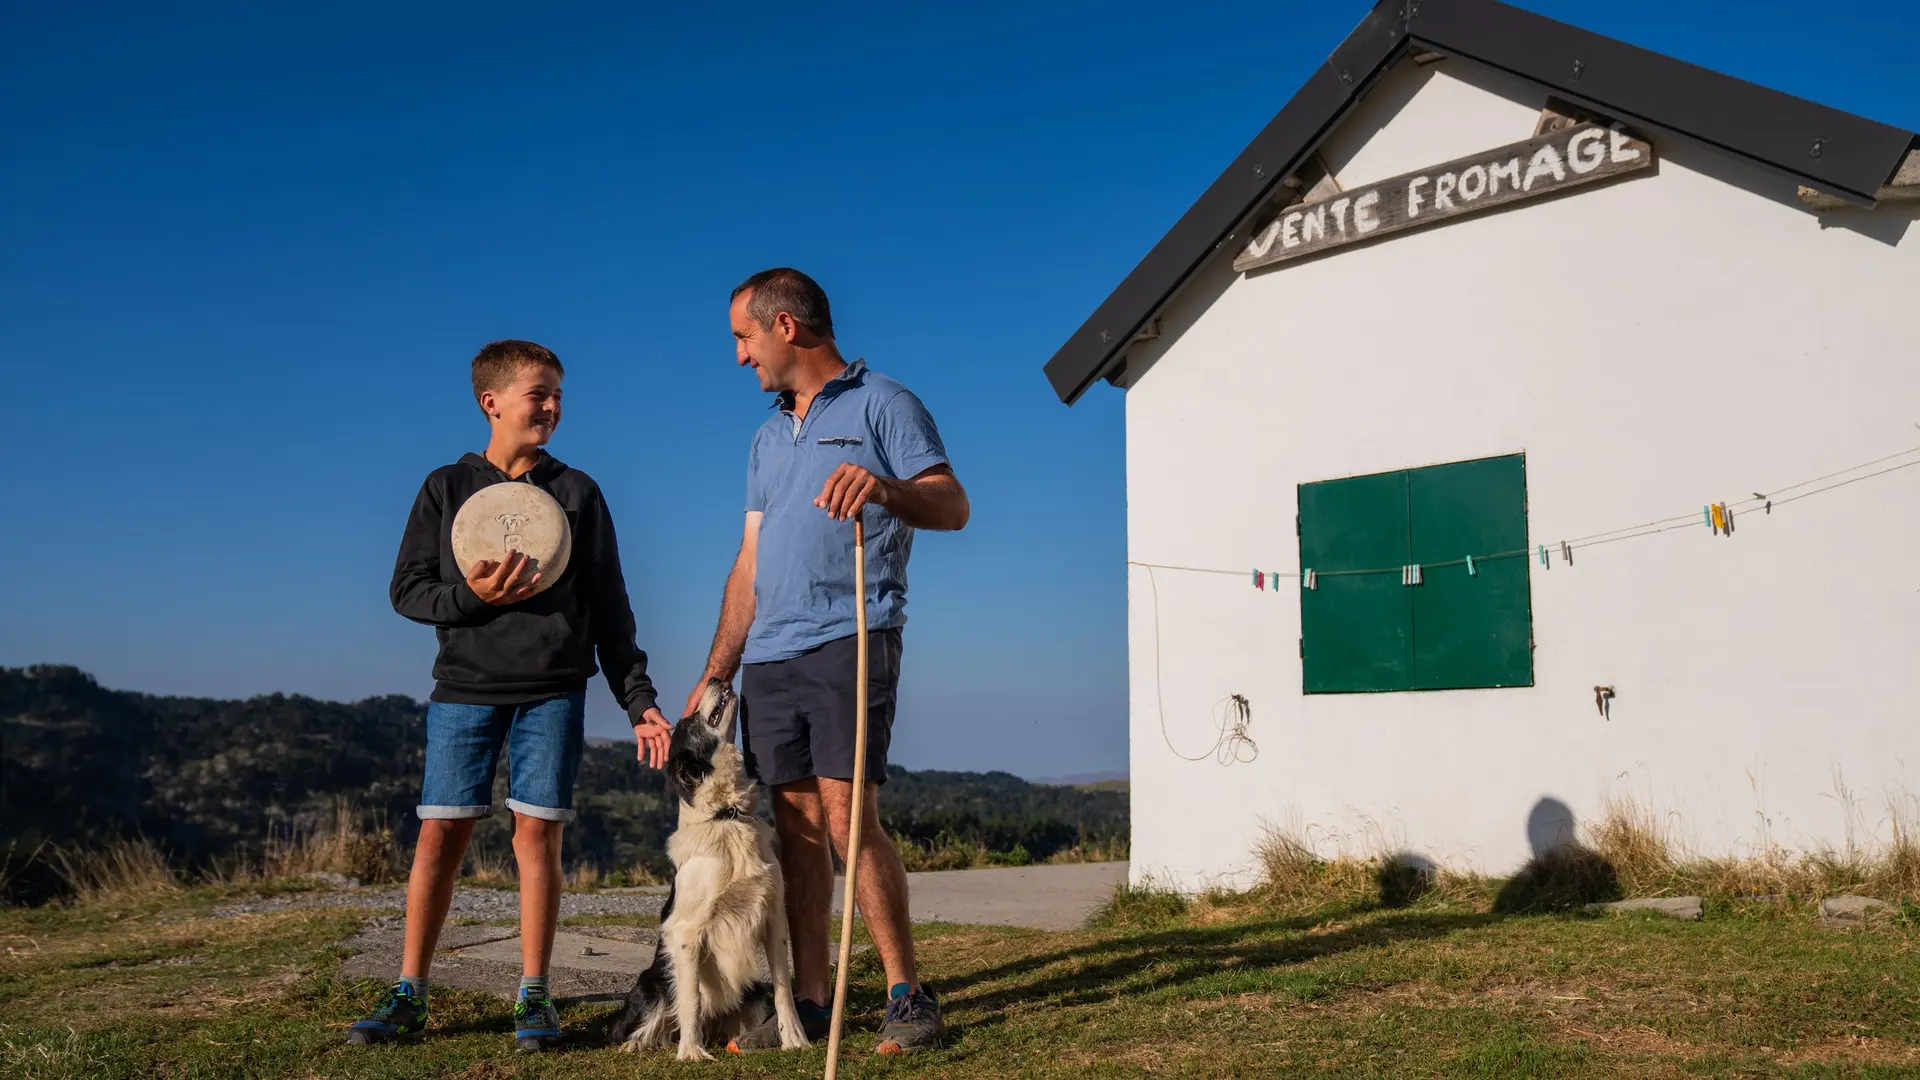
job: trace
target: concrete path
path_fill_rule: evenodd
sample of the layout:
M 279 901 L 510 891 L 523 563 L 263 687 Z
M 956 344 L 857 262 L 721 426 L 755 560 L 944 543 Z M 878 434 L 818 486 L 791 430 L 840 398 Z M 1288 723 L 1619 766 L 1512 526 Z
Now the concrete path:
M 1101 863 L 916 873 L 908 874 L 914 920 L 1066 930 L 1079 928 L 1127 876 L 1127 863 Z M 632 923 L 564 926 L 557 932 L 550 973 L 551 992 L 561 999 L 619 1000 L 652 958 L 657 934 L 653 923 L 663 896 L 605 893 L 563 897 L 564 914 L 632 914 Z M 451 925 L 446 928 L 431 972 L 434 985 L 472 989 L 510 999 L 520 973 L 520 944 L 517 928 L 510 925 Z M 340 978 L 391 980 L 398 973 L 403 925 L 398 914 L 379 914 L 341 946 L 353 954 L 341 965 Z M 517 900 L 510 891 L 456 889 L 455 910 L 503 923 Z M 390 889 L 300 894 L 297 906 L 387 907 L 396 901 Z M 839 912 L 845 881 L 836 881 L 835 913 Z M 282 902 L 268 901 L 247 907 L 273 911 Z
M 1071 930 L 1083 927 L 1088 917 L 1110 898 L 1116 885 L 1127 880 L 1128 863 L 1111 862 L 912 873 L 908 874 L 912 915 L 916 922 L 945 922 L 1026 927 L 1049 930 Z M 836 879 L 834 913 L 842 912 L 844 878 Z

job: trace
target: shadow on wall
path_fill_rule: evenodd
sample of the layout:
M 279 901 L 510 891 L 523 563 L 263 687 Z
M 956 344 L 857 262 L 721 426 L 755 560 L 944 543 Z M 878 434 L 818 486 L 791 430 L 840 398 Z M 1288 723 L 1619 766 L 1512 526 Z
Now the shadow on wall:
M 1527 863 L 1501 888 L 1494 901 L 1494 912 L 1506 914 L 1529 913 L 1567 909 L 1590 903 L 1612 902 L 1621 898 L 1622 892 L 1615 868 L 1597 852 L 1579 843 L 1576 818 L 1570 808 L 1558 799 L 1543 796 L 1528 815 L 1527 832 L 1532 855 Z

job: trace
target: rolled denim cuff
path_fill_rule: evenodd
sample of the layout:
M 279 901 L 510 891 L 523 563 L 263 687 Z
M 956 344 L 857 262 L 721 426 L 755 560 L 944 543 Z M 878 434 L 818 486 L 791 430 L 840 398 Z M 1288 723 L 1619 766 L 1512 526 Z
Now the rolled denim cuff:
M 561 809 L 536 806 L 510 798 L 506 802 L 506 806 L 513 811 L 526 816 L 554 822 L 568 822 L 574 819 L 576 812 L 571 809 Z
M 493 808 L 489 805 L 464 806 L 420 805 L 416 809 L 417 816 L 423 820 L 448 820 L 475 819 L 488 816 Z

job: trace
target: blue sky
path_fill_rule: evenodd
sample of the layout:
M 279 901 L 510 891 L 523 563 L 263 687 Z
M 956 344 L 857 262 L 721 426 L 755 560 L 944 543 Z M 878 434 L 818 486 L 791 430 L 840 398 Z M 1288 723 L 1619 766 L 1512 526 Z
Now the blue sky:
M 1039 367 L 1350 29 L 1366 6 L 1122 2 L 1079 5 L 488 5 L 11 5 L 0 24 L 0 366 L 12 405 L 7 574 L 0 576 L 0 664 L 75 662 L 114 687 L 231 697 L 279 690 L 342 698 L 429 691 L 433 634 L 392 614 L 385 593 L 401 522 L 423 474 L 485 441 L 465 365 L 484 341 L 510 335 L 546 342 L 568 363 L 568 410 L 553 450 L 598 479 L 614 508 L 637 614 L 665 700 L 679 702 L 698 671 L 739 531 L 745 448 L 767 402 L 732 359 L 724 302 L 735 281 L 770 264 L 802 266 L 830 290 L 843 347 L 918 390 L 937 418 L 976 508 L 970 529 L 917 544 L 896 760 L 912 767 L 997 768 L 1034 776 L 1126 767 L 1122 397 L 1102 386 L 1071 411 L 1056 403 Z M 1556 2 L 1526 5 L 1557 18 L 1890 123 L 1920 126 L 1912 57 L 1920 15 L 1903 5 L 1750 3 Z M 625 727 L 597 680 L 589 722 L 603 735 Z

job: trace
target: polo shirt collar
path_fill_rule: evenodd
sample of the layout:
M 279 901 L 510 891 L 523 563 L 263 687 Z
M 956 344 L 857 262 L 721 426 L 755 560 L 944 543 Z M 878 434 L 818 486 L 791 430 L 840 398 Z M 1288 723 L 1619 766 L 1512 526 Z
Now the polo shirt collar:
M 830 398 L 861 383 L 868 369 L 863 357 L 856 360 L 846 365 L 841 372 L 827 382 L 816 397 L 816 401 Z M 795 402 L 795 393 L 789 389 L 777 393 L 771 408 L 776 408 L 783 412 L 792 413 Z

